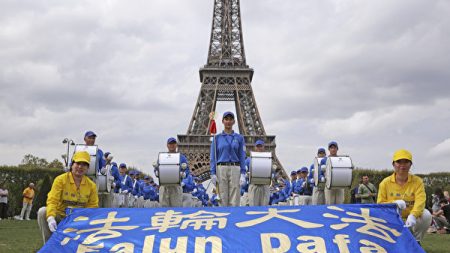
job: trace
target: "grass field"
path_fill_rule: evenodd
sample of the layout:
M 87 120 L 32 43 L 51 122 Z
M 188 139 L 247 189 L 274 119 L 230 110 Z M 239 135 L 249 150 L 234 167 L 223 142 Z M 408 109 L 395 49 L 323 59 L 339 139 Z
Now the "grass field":
M 42 238 L 40 234 L 36 220 L 28 221 L 4 220 L 0 220 L 0 253 L 21 253 L 36 252 L 42 245 Z M 431 253 L 445 253 L 450 252 L 450 234 L 443 235 L 437 234 L 427 234 L 423 240 L 422 245 L 426 252 Z

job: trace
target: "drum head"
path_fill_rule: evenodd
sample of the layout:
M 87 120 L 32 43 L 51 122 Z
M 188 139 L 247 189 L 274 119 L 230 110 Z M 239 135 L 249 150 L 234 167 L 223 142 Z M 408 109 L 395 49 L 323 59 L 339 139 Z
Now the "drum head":
M 313 171 L 314 181 L 316 186 L 319 185 L 320 181 L 319 183 L 320 178 L 319 175 L 320 168 L 319 170 L 320 166 L 320 163 L 323 158 L 316 157 L 314 160 L 314 166 Z
M 158 164 L 161 165 L 169 164 L 170 165 L 180 164 L 180 153 L 176 153 L 161 152 L 158 156 Z

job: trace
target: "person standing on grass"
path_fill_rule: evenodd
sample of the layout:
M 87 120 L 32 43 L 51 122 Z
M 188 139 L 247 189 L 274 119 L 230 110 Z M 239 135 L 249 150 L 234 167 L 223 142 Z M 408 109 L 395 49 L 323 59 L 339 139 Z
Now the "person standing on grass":
M 16 219 L 21 220 L 26 219 L 24 220 L 30 220 L 30 218 L 29 218 L 32 207 L 32 203 L 35 195 L 35 187 L 34 183 L 30 183 L 28 187 L 24 189 L 23 194 L 23 206 L 19 217 L 15 217 Z M 25 218 L 24 217 L 25 214 Z
M 7 219 L 8 203 L 8 190 L 2 185 L 0 185 L 0 220 L 3 219 Z

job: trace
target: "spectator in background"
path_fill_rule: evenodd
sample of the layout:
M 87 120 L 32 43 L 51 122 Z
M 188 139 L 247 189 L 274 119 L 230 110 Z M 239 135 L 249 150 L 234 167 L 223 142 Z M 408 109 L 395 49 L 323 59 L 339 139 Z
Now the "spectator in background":
M 433 220 L 434 222 L 438 233 L 443 234 L 447 233 L 447 231 L 450 227 L 450 205 L 448 205 L 448 201 L 444 198 L 442 198 L 439 202 L 440 208 L 439 206 L 439 210 L 435 211 L 433 211 Z
M 30 220 L 29 216 L 32 208 L 32 204 L 35 194 L 34 187 L 35 189 L 34 183 L 30 183 L 28 187 L 24 189 L 23 194 L 23 206 L 20 215 L 21 216 L 15 217 L 15 219 L 22 220 L 24 219 L 24 214 L 25 216 L 25 220 Z
M 450 231 L 450 206 L 448 201 L 445 198 L 440 200 L 441 210 L 438 211 L 438 215 L 439 215 L 445 218 L 445 219 L 441 227 L 441 228 L 438 229 L 438 233 L 443 234 L 449 233 Z
M 8 203 L 8 190 L 2 185 L 0 185 L 0 220 L 3 219 L 7 219 Z
M 358 190 L 358 194 L 361 200 L 362 205 L 363 204 L 367 204 L 376 203 L 377 190 L 375 186 L 373 184 L 369 182 L 369 178 L 368 175 L 364 175 L 363 177 L 362 175 L 362 182 L 359 186 Z
M 443 192 L 441 188 L 436 188 L 434 192 L 434 194 L 432 194 L 432 212 L 433 214 L 437 212 L 441 209 L 440 202 L 441 199 L 446 199 Z
M 358 196 L 359 185 L 363 182 L 360 180 L 358 185 L 352 189 L 351 190 L 351 196 L 350 203 L 352 204 L 356 204 L 361 203 L 361 199 L 359 195 Z
M 443 191 L 444 198 L 450 203 L 450 199 L 449 192 L 447 191 Z
M 447 191 L 442 192 L 444 193 L 444 197 L 446 198 L 449 203 L 450 201 L 450 199 L 449 192 Z

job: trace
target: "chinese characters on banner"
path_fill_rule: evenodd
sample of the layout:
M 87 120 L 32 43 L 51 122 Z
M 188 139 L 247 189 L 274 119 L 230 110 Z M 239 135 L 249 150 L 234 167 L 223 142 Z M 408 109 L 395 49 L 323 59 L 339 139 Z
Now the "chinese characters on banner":
M 327 252 L 424 252 L 414 239 L 409 230 L 405 229 L 394 204 L 382 205 L 367 205 L 306 206 L 248 207 L 187 208 L 73 209 L 70 215 L 58 225 L 58 229 L 39 252 L 142 252 L 146 253 L 161 252 Z

